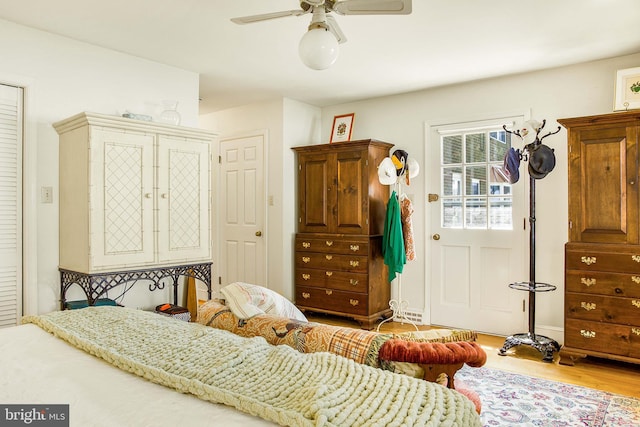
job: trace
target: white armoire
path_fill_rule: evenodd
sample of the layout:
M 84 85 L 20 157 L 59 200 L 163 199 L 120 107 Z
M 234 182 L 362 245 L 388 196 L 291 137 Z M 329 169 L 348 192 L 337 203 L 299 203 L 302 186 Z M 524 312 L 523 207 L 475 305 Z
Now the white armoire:
M 84 112 L 53 124 L 59 135 L 60 235 L 59 269 L 90 274 L 157 268 L 211 261 L 211 145 L 216 134 L 203 130 Z

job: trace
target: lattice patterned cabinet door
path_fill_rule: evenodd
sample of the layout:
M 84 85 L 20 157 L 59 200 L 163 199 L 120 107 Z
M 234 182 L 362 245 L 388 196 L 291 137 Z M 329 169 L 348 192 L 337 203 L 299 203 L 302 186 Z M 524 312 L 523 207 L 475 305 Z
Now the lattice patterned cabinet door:
M 200 139 L 160 136 L 158 147 L 158 253 L 160 262 L 170 261 L 210 259 L 210 143 Z
M 93 267 L 124 265 L 134 263 L 149 263 L 154 261 L 153 219 L 153 158 L 154 136 L 142 133 L 124 133 L 116 130 L 93 128 L 90 153 L 92 163 L 91 178 L 92 185 L 90 191 L 93 207 L 90 211 L 91 218 L 90 225 L 91 240 L 90 255 Z

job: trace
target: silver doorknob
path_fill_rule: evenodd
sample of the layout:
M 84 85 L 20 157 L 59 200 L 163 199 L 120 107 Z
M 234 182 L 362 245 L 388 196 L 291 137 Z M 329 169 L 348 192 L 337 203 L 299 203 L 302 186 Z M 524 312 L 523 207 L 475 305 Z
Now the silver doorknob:
M 435 233 L 432 237 L 433 240 L 440 240 L 440 235 L 436 233 L 436 235 Z
M 262 236 L 262 232 L 260 231 L 256 231 L 255 234 L 255 236 L 259 237 Z

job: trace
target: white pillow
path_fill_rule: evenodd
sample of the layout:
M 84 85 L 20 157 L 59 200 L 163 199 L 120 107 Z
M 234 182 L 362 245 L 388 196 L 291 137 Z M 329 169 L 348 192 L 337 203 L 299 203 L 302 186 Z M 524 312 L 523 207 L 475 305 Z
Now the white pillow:
M 243 319 L 247 319 L 265 313 L 298 320 L 307 322 L 307 320 L 301 311 L 292 303 L 284 297 L 277 293 L 264 287 L 240 282 L 235 282 L 222 288 L 221 292 L 225 298 L 226 304 L 237 317 Z

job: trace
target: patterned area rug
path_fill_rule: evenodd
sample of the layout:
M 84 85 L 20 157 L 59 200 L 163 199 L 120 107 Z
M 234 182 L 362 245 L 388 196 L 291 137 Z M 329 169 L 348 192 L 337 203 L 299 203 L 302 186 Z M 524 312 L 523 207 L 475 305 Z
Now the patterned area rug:
M 640 400 L 597 390 L 551 381 L 484 367 L 480 368 L 465 367 L 456 374 L 456 381 L 461 380 L 480 395 L 482 403 L 481 421 L 484 427 L 503 426 L 576 427 L 580 426 L 591 427 L 640 427 Z

